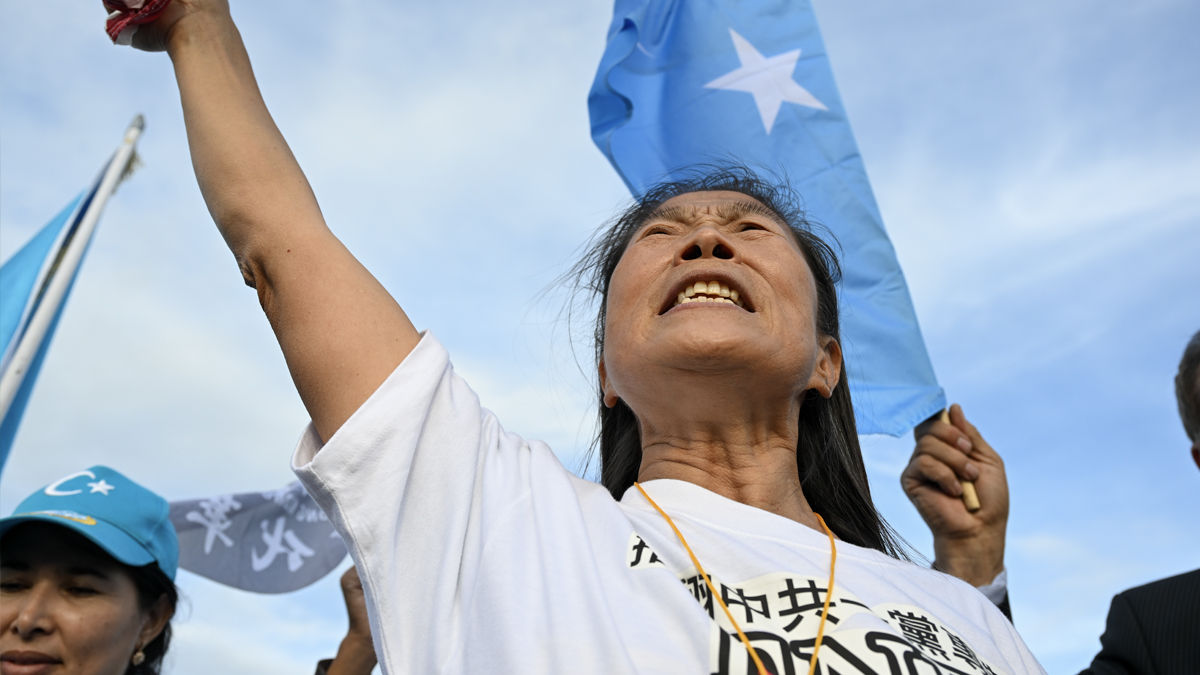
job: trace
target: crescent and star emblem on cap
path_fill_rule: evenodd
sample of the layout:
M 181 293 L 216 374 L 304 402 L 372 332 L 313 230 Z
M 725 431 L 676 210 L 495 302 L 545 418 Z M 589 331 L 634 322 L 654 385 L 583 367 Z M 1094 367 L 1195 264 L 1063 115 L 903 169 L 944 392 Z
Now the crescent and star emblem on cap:
M 48 486 L 44 490 L 44 494 L 51 496 L 68 496 L 82 493 L 82 489 L 68 490 L 60 490 L 59 488 L 65 483 L 73 479 L 84 476 L 94 479 L 97 478 L 93 472 L 85 470 L 71 474 L 62 478 Z M 98 492 L 106 496 L 116 487 L 107 483 L 103 478 L 98 481 L 87 483 L 87 486 L 91 488 L 89 494 Z

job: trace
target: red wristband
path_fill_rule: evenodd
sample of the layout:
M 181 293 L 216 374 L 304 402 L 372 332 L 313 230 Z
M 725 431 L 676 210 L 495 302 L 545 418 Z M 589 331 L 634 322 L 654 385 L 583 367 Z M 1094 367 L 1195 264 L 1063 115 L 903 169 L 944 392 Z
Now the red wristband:
M 121 33 L 128 28 L 151 22 L 158 18 L 169 4 L 171 0 L 103 0 L 104 7 L 111 12 L 106 24 L 106 32 L 115 45 Z

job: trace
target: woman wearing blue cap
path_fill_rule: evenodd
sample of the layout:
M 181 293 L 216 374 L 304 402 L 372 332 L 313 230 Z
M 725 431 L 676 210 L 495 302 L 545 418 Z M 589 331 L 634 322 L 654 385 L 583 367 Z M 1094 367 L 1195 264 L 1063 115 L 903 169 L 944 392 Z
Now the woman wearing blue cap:
M 155 675 L 159 672 L 171 636 L 170 623 L 179 597 L 174 582 L 178 561 L 178 543 L 166 500 L 108 467 L 96 466 L 61 478 L 25 499 L 11 516 L 0 520 L 0 671 L 4 675 L 82 674 L 109 675 Z

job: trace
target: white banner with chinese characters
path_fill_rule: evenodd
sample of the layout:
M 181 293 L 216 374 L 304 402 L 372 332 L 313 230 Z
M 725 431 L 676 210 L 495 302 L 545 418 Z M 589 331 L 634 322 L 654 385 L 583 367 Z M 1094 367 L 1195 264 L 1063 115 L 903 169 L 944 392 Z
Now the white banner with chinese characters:
M 346 555 L 346 548 L 324 513 L 297 481 L 279 490 L 218 496 L 211 498 L 171 502 L 170 516 L 178 534 L 180 547 L 180 567 L 223 584 L 258 593 L 286 593 L 310 585 L 335 569 Z

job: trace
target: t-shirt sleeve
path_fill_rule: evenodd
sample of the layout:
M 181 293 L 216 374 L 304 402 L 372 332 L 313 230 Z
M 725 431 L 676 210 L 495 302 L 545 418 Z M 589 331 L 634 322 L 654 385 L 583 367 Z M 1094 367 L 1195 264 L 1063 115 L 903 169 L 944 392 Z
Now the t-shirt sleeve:
M 455 373 L 445 348 L 427 331 L 413 351 L 324 446 L 310 424 L 293 457 L 293 469 L 348 544 L 366 592 L 373 636 L 382 663 L 403 664 L 428 673 L 439 668 L 437 644 L 449 650 L 456 641 L 456 614 L 460 611 L 464 587 L 471 584 L 471 566 L 478 560 L 491 519 L 502 518 L 507 508 L 528 496 L 533 453 L 542 457 L 542 465 L 557 463 L 544 444 L 536 443 L 536 454 L 524 440 L 503 431 L 492 414 L 483 408 L 474 392 Z M 419 653 L 432 661 L 413 662 Z

